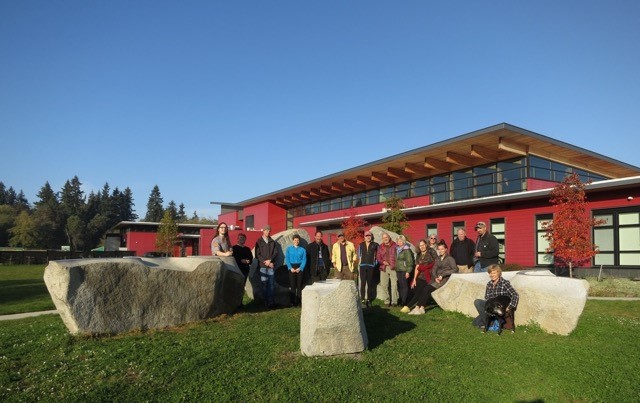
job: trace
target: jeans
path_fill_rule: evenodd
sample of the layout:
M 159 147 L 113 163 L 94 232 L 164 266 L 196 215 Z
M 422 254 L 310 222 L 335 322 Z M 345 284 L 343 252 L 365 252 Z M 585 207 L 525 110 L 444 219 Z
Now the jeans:
M 274 292 L 275 282 L 274 269 L 261 267 L 260 270 L 260 276 L 264 301 L 267 306 L 270 306 L 274 304 Z
M 383 270 L 380 271 L 380 279 L 381 293 L 380 297 L 384 302 L 386 304 L 396 304 L 398 300 L 398 280 L 396 271 L 392 270 L 390 266 L 385 266 Z M 389 290 L 388 292 L 389 283 L 391 283 L 391 299 L 389 296 Z
M 474 266 L 474 268 L 473 272 L 476 273 L 483 272 L 487 272 L 488 267 L 482 267 L 480 261 L 477 261 Z

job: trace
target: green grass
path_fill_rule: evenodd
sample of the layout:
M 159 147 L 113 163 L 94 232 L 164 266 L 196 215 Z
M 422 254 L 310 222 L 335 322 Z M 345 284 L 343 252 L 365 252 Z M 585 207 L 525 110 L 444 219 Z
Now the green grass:
M 588 301 L 577 328 L 570 336 L 549 335 L 534 327 L 520 327 L 515 334 L 483 334 L 471 326 L 469 318 L 435 308 L 422 316 L 409 316 L 377 306 L 364 313 L 370 342 L 369 350 L 355 356 L 320 358 L 303 357 L 299 352 L 299 309 L 286 309 L 264 312 L 250 312 L 257 307 L 249 306 L 247 312 L 165 330 L 97 338 L 70 336 L 58 316 L 47 316 L 4 322 L 0 328 L 0 401 L 340 401 L 603 401 L 628 402 L 637 401 L 640 391 L 639 353 L 640 349 L 640 301 Z
M 589 296 L 600 297 L 609 297 L 613 296 L 618 297 L 633 297 L 637 298 L 640 297 L 640 281 L 635 281 L 628 279 L 607 278 L 597 282 L 597 277 L 590 277 L 585 279 L 590 283 Z
M 43 279 L 43 275 L 45 266 L 39 265 L 13 265 L 11 266 L 0 266 L 0 315 L 56 309 L 55 308 Z

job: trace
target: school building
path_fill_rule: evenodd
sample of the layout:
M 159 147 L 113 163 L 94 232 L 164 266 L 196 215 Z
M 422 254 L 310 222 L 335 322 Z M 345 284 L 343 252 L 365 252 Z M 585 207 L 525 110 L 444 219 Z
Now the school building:
M 594 218 L 605 219 L 606 223 L 593 229 L 593 242 L 599 249 L 590 266 L 580 270 L 587 275 L 597 272 L 601 265 L 606 272 L 618 276 L 640 277 L 640 168 L 570 144 L 505 123 L 496 125 L 452 138 L 239 202 L 211 202 L 222 206 L 218 220 L 254 234 L 267 224 L 271 225 L 273 233 L 293 228 L 305 229 L 312 238 L 316 230 L 323 230 L 327 243 L 333 243 L 342 223 L 352 211 L 371 225 L 379 225 L 385 212 L 385 199 L 398 196 L 404 200 L 409 226 L 405 233 L 413 243 L 434 233 L 450 245 L 458 228 L 464 228 L 471 239 L 475 240 L 474 225 L 483 220 L 500 242 L 501 254 L 506 263 L 516 263 L 526 267 L 551 267 L 553 263 L 542 223 L 552 218 L 553 208 L 549 201 L 551 189 L 569 173 L 577 172 L 583 181 L 592 181 L 587 187 L 587 206 Z

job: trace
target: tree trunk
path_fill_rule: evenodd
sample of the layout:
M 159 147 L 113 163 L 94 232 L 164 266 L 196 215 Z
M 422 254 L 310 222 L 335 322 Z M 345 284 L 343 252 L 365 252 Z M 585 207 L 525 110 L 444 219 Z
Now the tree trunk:
M 572 262 L 569 262 L 569 268 L 570 274 L 570 278 L 572 278 Z

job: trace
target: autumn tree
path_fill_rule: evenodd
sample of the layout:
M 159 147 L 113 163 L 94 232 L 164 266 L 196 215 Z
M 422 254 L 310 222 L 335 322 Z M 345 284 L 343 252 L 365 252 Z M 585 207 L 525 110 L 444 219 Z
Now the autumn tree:
M 550 248 L 554 254 L 554 259 L 556 267 L 568 267 L 572 278 L 572 269 L 586 263 L 597 253 L 597 249 L 591 240 L 592 227 L 603 224 L 603 220 L 596 220 L 591 217 L 587 208 L 585 186 L 576 173 L 572 173 L 564 178 L 563 182 L 557 184 L 551 193 L 550 201 L 554 206 L 553 220 L 546 223 L 546 232 L 545 237 L 550 243 Z
M 168 256 L 172 256 L 173 252 L 173 248 L 178 236 L 178 225 L 173 219 L 169 210 L 166 210 L 160 223 L 155 244 L 157 250 Z
M 382 227 L 387 230 L 399 234 L 403 234 L 403 231 L 409 226 L 407 218 L 402 210 L 404 207 L 404 203 L 403 199 L 397 197 L 393 197 L 385 200 L 385 213 L 382 218 Z
M 363 236 L 364 228 L 367 224 L 362 218 L 358 217 L 356 210 L 352 208 L 348 213 L 348 217 L 341 225 L 346 239 L 351 242 L 357 247 L 364 240 Z

